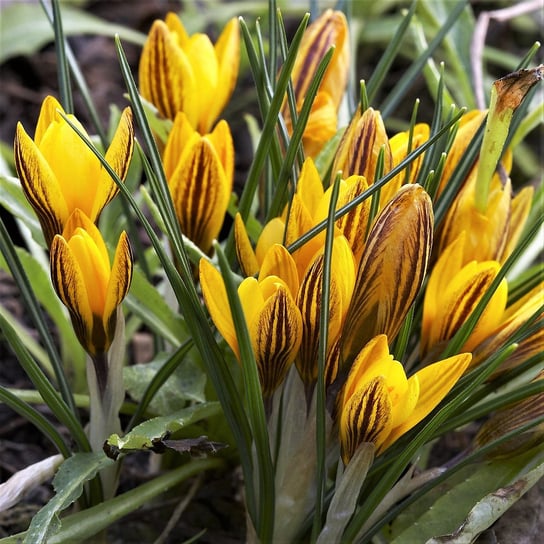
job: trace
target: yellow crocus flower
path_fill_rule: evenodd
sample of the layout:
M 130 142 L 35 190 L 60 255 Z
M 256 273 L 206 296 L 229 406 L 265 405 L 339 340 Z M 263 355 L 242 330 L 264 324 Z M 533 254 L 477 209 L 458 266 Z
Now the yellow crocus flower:
M 165 21 L 157 20 L 153 23 L 141 55 L 139 67 L 139 77 L 140 91 L 143 97 L 154 105 L 163 117 L 174 120 L 178 112 L 185 112 L 192 127 L 202 134 L 208 133 L 230 98 L 235 86 L 239 68 L 240 42 L 238 22 L 234 17 L 226 25 L 214 47 L 207 35 L 198 32 L 189 37 L 178 15 L 171 12 L 166 15 Z
M 393 161 L 390 144 L 380 112 L 370 107 L 363 112 L 358 107 L 340 142 L 333 167 L 333 172 L 342 171 L 344 177 L 355 175 L 364 176 L 370 186 L 374 182 L 378 157 L 382 148 L 384 149 L 384 163 L 383 174 L 387 173 L 392 169 Z
M 379 334 L 386 334 L 392 341 L 397 334 L 408 311 L 419 291 L 424 279 L 430 255 L 433 233 L 433 213 L 430 196 L 417 184 L 409 184 L 403 186 L 377 217 L 368 236 L 359 266 L 353 294 L 343 329 L 341 343 L 342 366 L 349 365 L 359 351 L 370 339 Z
M 401 363 L 394 360 L 388 349 L 387 336 L 379 335 L 369 341 L 357 355 L 355 359 L 343 388 L 338 396 L 339 432 L 343 460 L 346 465 L 362 442 L 373 442 L 378 453 L 382 452 L 401 436 L 425 418 L 443 399 L 464 372 L 472 357 L 467 352 L 426 366 L 408 378 Z
M 118 193 L 118 187 L 103 167 L 98 159 L 62 116 L 60 112 L 65 113 L 55 97 L 48 96 L 43 101 L 36 128 L 34 140 L 30 138 L 21 124 L 17 125 L 14 147 L 16 168 L 20 179 L 23 191 L 38 216 L 47 245 L 50 246 L 54 236 L 62 233 L 69 217 L 76 208 L 84 212 L 92 222 L 96 222 L 103 208 Z M 122 113 L 117 130 L 105 155 L 106 159 L 120 179 L 124 179 L 127 173 L 133 149 L 133 130 L 131 109 L 127 108 Z M 72 114 L 66 117 L 90 140 L 85 130 Z
M 228 124 L 223 120 L 218 123 L 210 134 L 202 135 L 192 127 L 185 114 L 181 112 L 176 117 L 164 150 L 163 163 L 177 217 L 183 233 L 205 252 L 209 252 L 213 241 L 219 235 L 233 187 L 234 153 L 232 138 Z
M 465 253 L 466 233 L 462 232 L 460 236 L 442 253 L 434 266 L 429 278 L 424 299 L 421 344 L 421 354 L 433 353 L 442 349 L 471 314 L 495 278 L 500 269 L 500 263 L 491 260 L 479 262 L 474 260 L 466 262 Z M 507 302 L 507 280 L 503 280 L 498 287 L 462 349 L 470 351 L 499 326 Z
M 503 183 L 498 174 L 494 175 L 490 183 L 486 211 L 479 210 L 476 204 L 476 170 L 473 170 L 460 192 L 455 199 L 446 216 L 440 237 L 439 253 L 443 252 L 462 232 L 466 232 L 465 250 L 465 262 L 474 259 L 479 261 L 488 260 L 494 260 L 503 263 L 514 249 L 520 236 L 530 211 L 533 195 L 533 187 L 525 187 L 513 199 L 510 177 Z
M 246 321 L 257 365 L 263 396 L 269 397 L 283 381 L 298 352 L 302 335 L 302 325 L 300 313 L 287 285 L 278 276 L 268 276 L 258 280 L 254 278 L 247 278 L 238 286 L 238 293 Z M 205 303 L 212 319 L 218 330 L 231 348 L 240 362 L 240 352 L 223 278 L 214 266 L 203 258 L 200 262 L 200 280 Z
M 120 236 L 111 266 L 107 249 L 99 230 L 83 211 L 76 209 L 68 219 L 63 234 L 54 236 L 51 246 L 50 257 L 52 282 L 60 299 L 69 311 L 76 335 L 84 348 L 92 357 L 100 357 L 108 351 L 115 333 L 116 319 L 116 311 L 129 290 L 133 266 L 131 248 L 125 231 Z
M 308 123 L 305 128 L 303 139 L 304 150 L 308 156 L 315 157 L 330 138 L 335 134 L 337 127 L 337 113 L 347 84 L 349 71 L 349 40 L 347 20 L 342 12 L 328 9 L 307 28 L 302 40 L 291 76 L 293 81 L 297 113 L 301 108 L 319 63 L 331 47 L 335 47 L 332 58 L 328 66 L 313 104 Z M 292 123 L 287 100 L 281 110 L 289 131 L 291 131 Z

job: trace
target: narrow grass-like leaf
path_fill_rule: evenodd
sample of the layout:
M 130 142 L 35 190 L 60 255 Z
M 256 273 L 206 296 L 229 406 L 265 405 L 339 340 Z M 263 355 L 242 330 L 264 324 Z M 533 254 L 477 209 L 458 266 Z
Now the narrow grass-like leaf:
M 388 74 L 391 66 L 397 56 L 403 42 L 405 36 L 413 17 L 417 3 L 412 1 L 410 8 L 403 16 L 402 21 L 395 32 L 386 49 L 380 57 L 378 64 L 374 68 L 371 76 L 366 85 L 367 98 L 370 103 L 374 103 L 375 98 L 383 82 Z
M 50 333 L 32 286 L 17 255 L 4 223 L 0 218 L 0 249 L 7 263 L 13 277 L 19 289 L 25 305 L 45 347 L 51 362 L 62 398 L 77 421 L 77 414 L 71 390 L 68 383 L 63 369 L 63 365 Z
M 429 44 L 428 48 L 424 54 L 420 55 L 405 73 L 391 92 L 379 108 L 384 119 L 388 117 L 398 105 L 407 91 L 423 68 L 427 60 L 441 43 L 455 22 L 459 17 L 467 4 L 467 0 L 459 0 L 452 8 L 447 19 L 442 27 Z
M 70 114 L 74 113 L 73 101 L 70 76 L 66 56 L 65 45 L 65 41 L 60 10 L 60 5 L 58 0 L 52 0 L 53 20 L 53 26 L 55 37 L 54 41 L 57 61 L 58 77 L 60 96 L 60 101 L 66 113 Z M 46 9 L 42 0 L 42 6 Z
M 0 386 L 0 401 L 9 407 L 25 419 L 34 425 L 44 436 L 50 440 L 57 449 L 65 458 L 69 457 L 71 453 L 64 440 L 55 427 L 37 410 L 1 385 Z
M 76 417 L 76 410 L 71 410 L 59 395 L 32 357 L 18 335 L 16 330 L 11 327 L 0 313 L 0 327 L 6 340 L 15 354 L 17 359 L 40 394 L 59 422 L 66 426 L 81 451 L 90 451 L 90 446 L 81 424 Z
M 301 145 L 303 134 L 310 115 L 311 109 L 316 95 L 327 68 L 332 58 L 334 51 L 332 47 L 324 56 L 316 69 L 316 73 L 310 84 L 301 109 L 298 116 L 297 121 L 293 128 L 293 132 L 289 143 L 277 181 L 274 198 L 268 212 L 267 221 L 279 215 L 284 204 L 289 178 L 289 173 L 293 170 L 293 166 Z
M 340 175 L 337 175 L 332 190 L 327 220 L 327 226 L 323 260 L 323 270 L 321 292 L 321 311 L 319 317 L 319 341 L 317 366 L 316 403 L 316 446 L 317 452 L 316 475 L 316 503 L 314 513 L 314 521 L 312 529 L 312 541 L 315 543 L 322 529 L 326 479 L 326 407 L 325 384 L 325 366 L 329 344 L 328 334 L 329 330 L 332 259 L 333 245 L 335 234 L 335 210 L 340 188 Z
M 292 41 L 290 49 L 277 81 L 275 92 L 270 104 L 270 108 L 264 122 L 262 133 L 258 146 L 256 150 L 240 200 L 239 207 L 239 211 L 244 221 L 248 217 L 253 199 L 258 186 L 258 181 L 267 157 L 270 140 L 273 136 L 277 121 L 278 116 L 294 64 L 297 52 L 309 18 L 305 15 Z M 229 260 L 232 261 L 234 257 L 234 231 L 232 228 L 227 241 L 225 252 Z M 243 19 L 241 20 L 242 30 L 244 27 Z
M 272 541 L 273 530 L 275 496 L 274 475 L 263 399 L 256 362 L 246 322 L 232 273 L 225 255 L 218 244 L 214 246 L 216 251 L 220 268 L 224 281 L 239 347 L 247 408 L 256 450 L 257 464 L 256 468 L 259 481 L 259 488 L 254 490 L 254 495 L 259 502 L 258 515 L 253 521 L 261 542 Z
M 383 517 L 366 530 L 359 540 L 363 544 L 370 542 L 371 538 L 386 524 L 397 517 L 405 508 L 417 501 L 430 490 L 442 483 L 463 468 L 473 463 L 486 455 L 502 444 L 543 422 L 544 416 L 506 434 L 477 450 L 472 452 L 461 461 L 429 483 L 424 485 L 404 501 L 394 507 Z

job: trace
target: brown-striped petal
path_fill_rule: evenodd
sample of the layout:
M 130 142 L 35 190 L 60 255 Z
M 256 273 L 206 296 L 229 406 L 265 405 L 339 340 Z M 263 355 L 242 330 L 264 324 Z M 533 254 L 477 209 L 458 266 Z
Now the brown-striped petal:
M 17 125 L 14 147 L 15 164 L 23 191 L 36 213 L 41 225 L 47 245 L 51 244 L 54 236 L 61 233 L 68 214 L 68 209 L 61 188 L 53 170 L 36 145 L 27 134 L 21 124 Z
M 377 445 L 382 443 L 391 430 L 391 403 L 387 390 L 387 386 L 383 377 L 377 376 L 371 380 L 352 395 L 344 400 L 342 404 L 339 429 L 343 462 L 347 464 L 361 443 L 366 442 L 371 442 Z
M 301 342 L 302 332 L 302 323 L 299 311 L 292 297 L 284 286 L 279 286 L 275 294 L 268 298 L 255 320 L 248 325 L 258 368 L 263 394 L 266 397 L 270 396 L 283 381 L 289 369 L 297 354 Z
M 419 291 L 425 275 L 431 249 L 433 232 L 433 220 L 432 203 L 427 193 L 418 184 L 411 184 L 402 187 L 397 194 L 386 206 L 377 218 L 369 234 L 358 271 L 353 295 L 346 319 L 342 335 L 342 357 L 344 365 L 349 365 L 361 348 L 373 337 L 383 333 L 392 341 L 398 332 L 407 313 Z

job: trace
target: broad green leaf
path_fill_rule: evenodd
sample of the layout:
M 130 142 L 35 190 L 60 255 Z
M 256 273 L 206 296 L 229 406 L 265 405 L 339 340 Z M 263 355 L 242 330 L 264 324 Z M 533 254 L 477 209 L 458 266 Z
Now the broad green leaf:
M 137 266 L 134 271 L 131 287 L 128 295 L 125 300 L 125 305 L 159 336 L 174 345 L 181 344 L 187 337 L 186 327 L 181 316 L 172 309 L 165 300 L 165 296 L 157 286 L 153 286 L 145 277 L 141 270 Z
M 0 17 L 0 64 L 10 58 L 19 55 L 30 55 L 53 40 L 54 32 L 39 3 L 15 2 L 2 9 L 2 17 Z M 68 36 L 87 34 L 103 35 L 113 37 L 117 34 L 125 41 L 137 44 L 143 44 L 145 40 L 145 35 L 121 25 L 111 23 L 85 12 L 62 4 L 61 9 L 64 34 Z
M 205 394 L 206 376 L 202 370 L 191 358 L 187 358 L 161 387 L 149 405 L 149 410 L 158 415 L 170 414 L 183 408 L 188 401 L 201 403 L 205 401 Z M 149 363 L 133 365 L 124 368 L 124 379 L 125 387 L 132 398 L 140 401 L 148 385 L 167 358 L 168 354 L 161 354 L 153 361 Z
M 515 484 L 526 471 L 534 467 L 535 458 L 541 462 L 544 451 L 541 446 L 529 452 L 510 459 L 495 460 L 480 464 L 469 466 L 453 476 L 443 484 L 435 488 L 398 516 L 391 526 L 391 544 L 402 544 L 408 542 L 423 542 L 440 534 L 452 534 L 460 528 L 473 508 L 481 501 L 485 502 L 488 495 L 492 495 L 502 488 Z M 480 527 L 483 522 L 481 510 L 476 521 Z
M 60 467 L 54 479 L 53 484 L 56 494 L 33 518 L 24 540 L 24 544 L 39 544 L 47 542 L 50 536 L 58 532 L 61 525 L 58 514 L 79 498 L 83 490 L 83 484 L 91 479 L 102 469 L 113 464 L 112 460 L 105 456 L 104 452 L 95 452 L 93 453 L 78 453 L 66 460 Z
M 221 410 L 219 402 L 208 402 L 185 408 L 167 416 L 163 416 L 150 419 L 137 426 L 130 432 L 122 437 L 116 434 L 111 435 L 107 441 L 108 446 L 120 450 L 139 450 L 149 448 L 153 446 L 153 440 L 162 438 L 166 432 L 175 432 L 196 422 L 219 414 Z
M 544 476 L 544 461 L 538 465 L 538 466 L 521 477 L 508 486 L 501 488 L 487 495 L 474 506 L 463 523 L 454 534 L 446 535 L 430 539 L 426 544 L 463 544 L 467 542 L 474 542 L 478 535 L 488 528 L 514 504 L 527 491 Z

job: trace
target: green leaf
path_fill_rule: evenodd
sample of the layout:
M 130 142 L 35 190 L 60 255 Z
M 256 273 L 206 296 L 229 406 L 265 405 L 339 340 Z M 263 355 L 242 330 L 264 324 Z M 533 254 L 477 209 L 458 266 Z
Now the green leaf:
M 18 178 L 0 175 L 0 204 L 10 212 L 14 217 L 18 218 L 29 228 L 33 238 L 43 247 L 45 247 L 45 243 L 39 222 L 32 208 L 23 193 Z
M 137 450 L 146 449 L 152 447 L 154 439 L 160 439 L 167 432 L 175 432 L 196 422 L 219 414 L 221 410 L 219 402 L 208 402 L 185 408 L 167 416 L 156 417 L 146 421 L 137 426 L 130 432 L 122 437 L 116 434 L 111 435 L 107 440 L 107 444 L 112 448 L 120 450 Z
M 157 286 L 153 286 L 145 277 L 141 270 L 137 266 L 134 271 L 131 287 L 128 295 L 125 300 L 126 306 L 146 324 L 150 329 L 170 343 L 177 345 L 183 342 L 187 337 L 187 333 L 185 323 L 181 316 L 172 309 L 165 300 L 165 296 Z
M 202 403 L 206 400 L 205 395 L 206 376 L 200 367 L 190 358 L 186 358 L 184 361 L 161 387 L 149 405 L 149 410 L 154 413 L 160 415 L 170 414 L 183 408 L 190 401 Z M 149 363 L 133 365 L 124 368 L 124 379 L 125 387 L 131 397 L 138 401 L 142 399 L 148 385 L 156 374 L 158 370 L 166 361 L 168 354 L 160 354 L 155 360 Z
M 87 541 L 92 542 L 91 537 L 108 527 L 116 521 L 143 506 L 150 503 L 153 499 L 173 488 L 183 481 L 207 470 L 216 470 L 222 466 L 223 462 L 220 458 L 195 459 L 194 460 L 147 482 L 112 499 L 64 518 L 59 532 L 48 539 L 48 544 L 63 544 Z M 0 540 L 1 544 L 20 544 L 26 533 L 21 533 Z
M 541 464 L 511 484 L 487 495 L 475 505 L 459 529 L 453 534 L 431 539 L 428 544 L 450 543 L 451 544 L 461 544 L 475 541 L 476 537 L 489 527 L 516 502 L 520 499 L 522 495 L 541 479 L 544 475 L 544 463 Z
M 423 542 L 435 536 L 444 534 L 452 535 L 458 530 L 463 532 L 465 523 L 470 523 L 466 534 L 475 536 L 488 527 L 512 504 L 519 498 L 521 489 L 527 490 L 535 481 L 536 474 L 544 472 L 542 458 L 544 451 L 541 445 L 536 451 L 526 452 L 511 459 L 493 461 L 486 464 L 480 464 L 467 467 L 420 499 L 398 516 L 391 526 L 392 535 L 391 544 L 399 544 L 409 542 Z M 473 537 L 463 540 L 451 540 L 451 542 L 473 542 Z M 541 458 L 539 466 L 533 470 L 535 459 Z M 532 469 L 531 473 L 524 473 Z
M 42 9 L 39 4 L 16 2 L 2 9 L 2 16 L 0 20 L 0 64 L 17 55 L 30 55 L 54 39 L 54 32 Z M 113 37 L 118 33 L 123 40 L 133 43 L 143 45 L 146 35 L 117 24 L 110 23 L 88 13 L 67 6 L 63 4 L 62 9 L 63 27 L 65 36 L 69 36 L 85 34 L 93 34 Z
M 61 523 L 59 519 L 59 513 L 79 498 L 83 490 L 83 484 L 93 478 L 103 468 L 113 464 L 112 460 L 106 457 L 102 451 L 94 453 L 78 453 L 66 460 L 60 467 L 54 479 L 53 484 L 56 494 L 33 518 L 23 544 L 39 544 L 47 542 L 49 538 L 59 530 Z
M 324 544 L 341 542 L 341 537 L 345 527 L 356 507 L 362 484 L 371 465 L 374 459 L 374 447 L 372 443 L 363 443 L 358 449 L 342 474 L 338 476 L 334 494 L 327 513 L 326 523 L 317 540 L 317 544 Z

